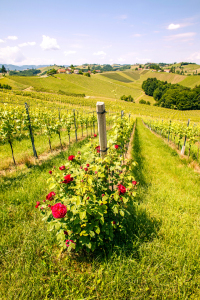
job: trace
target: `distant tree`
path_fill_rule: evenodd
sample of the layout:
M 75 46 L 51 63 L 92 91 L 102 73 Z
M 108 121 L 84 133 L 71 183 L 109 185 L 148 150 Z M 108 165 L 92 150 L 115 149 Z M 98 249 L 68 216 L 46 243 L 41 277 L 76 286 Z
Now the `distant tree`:
M 96 74 L 96 70 L 93 70 L 92 73 L 95 74 Z
M 124 95 L 120 97 L 121 100 L 129 102 L 134 102 L 134 100 L 132 96 L 131 95 L 127 96 Z
M 90 77 L 90 75 L 87 71 L 85 74 L 84 72 L 84 76 L 89 77 Z
M 90 70 L 90 66 L 88 66 L 88 72 Z
M 142 99 L 138 102 L 141 104 L 146 104 L 146 101 Z
M 82 75 L 83 75 L 83 73 L 80 69 L 79 71 L 79 74 Z
M 140 63 L 139 68 L 142 68 L 142 65 Z
M 138 69 L 136 66 L 135 70 L 137 71 Z
M 3 74 L 7 72 L 5 66 L 3 65 L 2 64 L 1 73 L 3 73 Z
M 53 75 L 57 73 L 57 72 L 54 68 L 48 71 L 47 72 L 48 75 Z

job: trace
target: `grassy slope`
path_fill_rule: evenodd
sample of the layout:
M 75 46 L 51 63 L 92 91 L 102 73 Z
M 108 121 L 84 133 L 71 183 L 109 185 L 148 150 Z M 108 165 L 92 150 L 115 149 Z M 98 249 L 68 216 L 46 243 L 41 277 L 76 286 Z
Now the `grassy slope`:
M 85 299 L 145 299 L 199 299 L 200 295 L 199 284 L 199 274 L 200 270 L 199 257 L 200 248 L 199 241 L 200 236 L 199 219 L 200 204 L 198 200 L 200 196 L 198 175 L 181 162 L 177 154 L 149 131 L 139 121 L 133 143 L 133 155 L 139 166 L 134 171 L 136 178 L 140 182 L 138 202 L 132 220 L 132 242 L 119 251 L 114 253 L 110 258 L 104 259 L 100 257 L 89 260 L 85 259 L 67 259 L 66 254 L 58 258 L 59 251 L 57 247 L 53 233 L 47 232 L 39 213 L 34 207 L 36 201 L 43 199 L 48 191 L 46 183 L 48 171 L 55 165 L 57 169 L 67 158 L 69 154 L 75 154 L 81 145 L 77 145 L 69 152 L 60 154 L 58 157 L 32 169 L 29 174 L 20 175 L 12 178 L 5 178 L 1 185 L 1 242 L 2 247 L 0 254 L 2 272 L 0 274 L 0 298 L 5 299 L 21 299 L 26 300 L 39 299 L 68 299 L 72 300 Z M 80 149 L 84 150 L 84 145 Z
M 95 96 L 108 97 L 114 98 L 114 94 L 112 91 L 116 89 L 119 97 L 124 94 L 129 95 L 130 93 L 133 97 L 141 95 L 141 90 L 136 90 L 130 87 L 126 84 L 119 84 L 115 82 L 109 82 L 112 80 L 102 80 L 100 75 L 93 75 L 89 78 L 85 76 L 75 75 L 70 75 L 60 74 L 53 77 L 40 78 L 36 77 L 28 77 L 24 78 L 18 77 L 11 78 L 16 81 L 27 85 L 32 86 L 38 89 L 42 88 L 47 89 L 50 91 L 55 91 L 62 90 L 67 92 L 78 93 L 84 93 L 87 95 Z
M 200 85 L 200 76 L 198 75 L 196 76 L 188 76 L 181 82 L 179 83 L 181 84 L 188 87 L 193 88 L 197 85 Z
M 2 84 L 6 84 L 10 85 L 13 89 L 22 90 L 27 88 L 28 86 L 29 88 L 29 85 L 23 84 L 20 80 L 18 81 L 15 80 L 16 77 L 12 78 L 14 77 L 7 78 L 9 77 L 3 77 L 1 78 L 0 79 L 0 83 Z

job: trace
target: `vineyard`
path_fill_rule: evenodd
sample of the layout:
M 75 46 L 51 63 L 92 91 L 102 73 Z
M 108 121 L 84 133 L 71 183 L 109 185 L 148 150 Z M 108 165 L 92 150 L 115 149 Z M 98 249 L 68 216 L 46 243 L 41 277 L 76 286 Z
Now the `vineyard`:
M 101 75 L 110 79 L 111 79 L 122 82 L 127 83 L 133 82 L 131 80 L 125 77 L 124 77 L 121 75 L 115 72 L 111 73 L 113 72 L 105 74 L 103 74 Z
M 182 122 L 167 120 L 155 120 L 148 119 L 144 120 L 144 122 L 148 127 L 151 131 L 152 130 L 158 134 L 162 137 L 167 139 L 169 143 L 169 141 L 171 141 L 176 145 L 178 150 L 182 150 L 181 154 L 187 154 L 189 159 L 190 155 L 194 159 L 200 162 L 199 158 L 200 140 L 200 124 L 190 123 L 189 119 L 187 123 Z
M 180 111 L 158 107 L 125 102 L 118 99 L 118 87 L 121 92 L 121 81 L 115 85 L 116 90 L 108 92 L 104 98 L 99 94 L 83 97 L 86 85 L 91 78 L 77 79 L 77 82 L 86 82 L 84 88 L 70 89 L 51 86 L 52 94 L 45 78 L 47 93 L 39 88 L 42 78 L 38 85 L 38 91 L 0 90 L 0 175 L 1 205 L 0 219 L 1 237 L 0 260 L 1 267 L 0 282 L 0 299 L 70 299 L 200 299 L 199 278 L 200 228 L 199 224 L 200 210 L 199 168 L 200 162 L 200 118 L 199 111 Z M 34 79 L 24 78 L 23 83 L 29 83 Z M 137 89 L 136 94 L 142 98 L 141 90 Z M 51 83 L 62 79 L 50 78 Z M 102 81 L 108 87 L 106 76 Z M 17 83 L 22 84 L 19 77 Z M 75 80 L 73 75 L 71 82 Z

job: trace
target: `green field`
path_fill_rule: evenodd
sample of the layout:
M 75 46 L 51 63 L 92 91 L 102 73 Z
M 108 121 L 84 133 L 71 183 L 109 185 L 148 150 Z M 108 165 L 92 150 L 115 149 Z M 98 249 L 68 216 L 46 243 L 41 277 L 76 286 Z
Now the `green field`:
M 127 71 L 125 71 L 122 73 L 130 77 L 135 80 L 138 80 L 140 78 L 140 74 L 137 72 Z
M 110 79 L 111 79 L 122 82 L 127 83 L 129 83 L 133 81 L 129 79 L 127 79 L 127 78 L 123 76 L 123 72 L 122 75 L 119 74 L 115 72 L 110 72 L 108 73 L 103 73 L 102 76 L 104 76 Z

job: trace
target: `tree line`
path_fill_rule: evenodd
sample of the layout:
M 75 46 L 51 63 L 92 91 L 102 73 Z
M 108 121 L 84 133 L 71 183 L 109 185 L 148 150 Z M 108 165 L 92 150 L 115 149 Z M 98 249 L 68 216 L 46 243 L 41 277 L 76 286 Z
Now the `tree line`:
M 147 80 L 143 81 L 142 88 L 144 91 L 146 95 L 153 96 L 156 102 L 154 105 L 167 108 L 181 110 L 199 110 L 200 108 L 200 85 L 192 89 L 178 84 L 175 84 L 167 83 L 167 81 L 161 81 L 156 79 L 158 78 L 148 78 Z
M 19 71 L 10 71 L 9 74 L 11 76 L 34 76 L 40 73 L 41 73 L 41 71 L 36 69 L 27 69 L 29 70 Z

